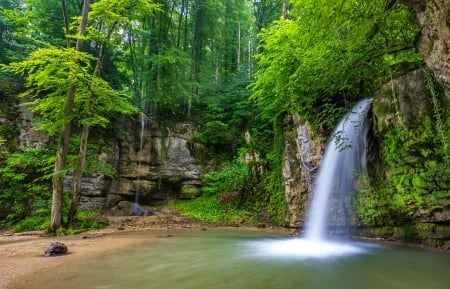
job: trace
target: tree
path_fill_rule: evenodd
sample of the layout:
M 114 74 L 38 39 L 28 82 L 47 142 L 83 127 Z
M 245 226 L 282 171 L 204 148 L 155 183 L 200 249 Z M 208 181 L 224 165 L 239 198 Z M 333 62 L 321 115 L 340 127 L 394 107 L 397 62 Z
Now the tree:
M 290 19 L 277 21 L 271 28 L 262 32 L 262 51 L 257 57 L 259 67 L 253 87 L 254 91 L 252 98 L 259 104 L 266 119 L 273 121 L 296 111 L 312 124 L 329 130 L 348 106 L 356 99 L 370 96 L 377 87 L 386 80 L 391 73 L 408 63 L 420 65 L 421 60 L 414 51 L 414 40 L 418 31 L 410 25 L 410 14 L 403 6 L 382 0 L 370 1 L 336 1 L 332 3 L 322 1 L 291 1 Z
M 101 1 L 92 6 L 92 26 L 88 26 L 88 14 L 90 2 L 86 0 L 84 4 L 83 13 L 78 26 L 77 40 L 75 49 L 71 48 L 70 41 L 67 41 L 67 48 L 60 48 L 54 47 L 35 50 L 26 61 L 11 63 L 8 67 L 17 73 L 23 75 L 27 81 L 27 90 L 24 95 L 33 97 L 31 104 L 34 110 L 44 117 L 40 127 L 52 135 L 56 135 L 58 140 L 58 149 L 53 180 L 52 209 L 50 231 L 54 233 L 61 225 L 61 215 L 63 184 L 63 177 L 66 170 L 65 161 L 68 151 L 71 134 L 71 128 L 73 124 L 83 126 L 77 167 L 74 174 L 74 190 L 72 194 L 72 204 L 69 217 L 69 222 L 73 221 L 76 214 L 81 184 L 81 178 L 85 164 L 89 127 L 95 125 L 106 126 L 109 122 L 108 117 L 117 112 L 128 114 L 135 112 L 124 93 L 112 89 L 108 83 L 101 78 L 101 69 L 104 58 L 104 49 L 115 31 L 124 31 L 134 20 L 132 16 L 140 17 L 141 13 L 149 13 L 157 7 L 145 1 Z M 95 69 L 91 68 L 94 58 L 86 53 L 82 52 L 82 44 L 85 39 L 94 40 L 100 43 Z M 89 27 L 100 27 L 104 30 L 95 30 Z M 125 11 L 129 17 L 124 17 Z
M 26 61 L 11 63 L 8 67 L 27 79 L 26 85 L 27 89 L 23 95 L 32 97 L 32 110 L 41 116 L 42 120 L 38 129 L 42 129 L 51 136 L 57 136 L 64 125 L 64 121 L 66 94 L 69 89 L 74 89 L 74 101 L 71 120 L 74 124 L 87 123 L 104 127 L 109 123 L 109 118 L 118 113 L 127 115 L 136 111 L 131 104 L 127 95 L 111 88 L 107 82 L 91 73 L 91 63 L 94 59 L 88 54 L 71 49 L 63 48 L 49 48 L 38 50 L 32 53 Z M 84 115 L 85 107 L 90 105 L 91 115 Z M 58 172 L 58 176 L 62 176 L 68 171 L 65 167 Z M 61 212 L 55 209 L 54 201 L 52 197 L 52 211 Z M 89 103 L 93 94 L 96 101 Z M 77 85 L 73 87 L 73 81 L 77 81 Z
M 103 66 L 105 46 L 109 43 L 113 33 L 117 30 L 121 31 L 125 30 L 130 26 L 134 20 L 140 20 L 144 16 L 151 15 L 157 7 L 146 1 L 109 1 L 99 1 L 92 5 L 91 17 L 97 21 L 96 27 L 101 27 L 99 31 L 87 36 L 92 36 L 101 43 L 98 53 L 97 62 L 92 77 L 92 81 L 88 84 L 90 91 L 87 101 L 86 109 L 84 110 L 85 118 L 83 122 L 77 166 L 74 172 L 74 182 L 72 196 L 72 201 L 68 220 L 70 225 L 75 219 L 81 194 L 81 188 L 82 176 L 85 164 L 90 126 L 100 124 L 94 115 L 94 102 L 104 94 L 117 97 L 119 96 L 110 89 L 109 85 L 100 78 L 100 74 Z M 127 106 L 121 107 L 120 111 L 125 114 L 133 111 Z M 113 110 L 118 109 L 110 107 Z
M 63 121 L 60 134 L 58 138 L 57 158 L 56 158 L 54 175 L 52 181 L 52 200 L 51 221 L 49 231 L 54 234 L 61 225 L 62 219 L 62 199 L 64 187 L 63 177 L 62 173 L 65 168 L 65 159 L 68 152 L 71 134 L 71 120 L 73 112 L 73 107 L 75 99 L 76 87 L 77 84 L 73 81 L 71 81 L 66 93 L 64 104 L 64 113 L 62 117 Z M 80 52 L 82 51 L 83 39 L 86 29 L 88 18 L 88 14 L 90 7 L 90 0 L 84 0 L 81 16 L 81 20 L 79 25 L 75 51 Z M 67 27 L 67 19 L 65 16 L 66 23 L 65 27 Z M 70 41 L 68 41 L 68 46 L 70 45 Z M 65 10 L 63 14 L 67 14 Z M 62 5 L 64 8 L 66 5 Z M 66 35 L 67 38 L 70 35 Z
M 282 0 L 252 0 L 253 11 L 253 15 L 255 23 L 256 28 L 258 33 L 264 28 L 268 28 L 272 22 L 280 18 L 280 15 L 282 15 L 282 9 L 284 1 Z

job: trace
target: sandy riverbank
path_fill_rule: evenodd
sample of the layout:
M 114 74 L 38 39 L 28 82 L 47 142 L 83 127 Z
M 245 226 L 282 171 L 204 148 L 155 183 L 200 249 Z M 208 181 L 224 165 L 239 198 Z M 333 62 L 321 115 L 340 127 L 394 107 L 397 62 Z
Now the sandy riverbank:
M 93 258 L 130 247 L 156 241 L 157 233 L 153 234 L 140 235 L 130 232 L 114 233 L 98 231 L 86 234 L 66 237 L 50 237 L 28 236 L 28 238 L 21 235 L 17 236 L 18 240 L 13 241 L 11 235 L 9 238 L 1 237 L 0 240 L 7 239 L 5 242 L 0 241 L 0 288 L 5 289 L 32 289 L 31 285 L 33 280 L 37 278 L 45 271 L 47 275 L 49 271 L 58 272 L 58 267 L 63 266 L 76 266 L 82 263 L 86 258 Z M 56 241 L 62 242 L 70 249 L 67 255 L 56 257 L 43 257 L 44 252 L 49 245 Z
M 54 271 L 56 275 L 60 266 L 80 266 L 84 260 L 98 257 L 137 246 L 149 244 L 160 241 L 162 237 L 182 231 L 189 230 L 201 230 L 211 225 L 200 223 L 172 214 L 162 212 L 148 217 L 110 217 L 110 227 L 103 229 L 70 236 L 54 237 L 45 236 L 40 232 L 31 232 L 23 234 L 13 234 L 6 232 L 0 233 L 0 289 L 32 289 L 33 280 L 39 279 L 39 274 L 47 274 Z M 49 245 L 56 241 L 64 243 L 69 248 L 69 254 L 56 257 L 44 257 L 44 252 Z M 288 232 L 281 229 L 272 229 L 283 234 Z M 255 230 L 255 228 L 244 228 L 244 230 Z

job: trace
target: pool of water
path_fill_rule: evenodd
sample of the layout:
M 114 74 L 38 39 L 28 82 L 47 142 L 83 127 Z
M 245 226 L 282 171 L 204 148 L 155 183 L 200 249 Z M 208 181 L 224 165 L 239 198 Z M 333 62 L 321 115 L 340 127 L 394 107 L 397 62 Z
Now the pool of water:
M 446 253 L 407 247 L 389 246 L 367 243 L 321 244 L 310 243 L 301 239 L 276 236 L 252 232 L 216 231 L 182 232 L 159 242 L 86 262 L 75 268 L 66 269 L 55 276 L 45 276 L 34 284 L 34 288 L 63 289 L 147 289 L 151 288 L 166 289 L 245 289 L 373 289 L 450 289 L 450 255 Z

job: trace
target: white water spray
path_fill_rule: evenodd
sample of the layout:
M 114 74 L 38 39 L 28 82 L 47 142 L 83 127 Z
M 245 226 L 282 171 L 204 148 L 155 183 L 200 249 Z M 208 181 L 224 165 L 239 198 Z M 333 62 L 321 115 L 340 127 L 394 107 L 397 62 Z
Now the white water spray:
M 137 176 L 136 187 L 134 202 L 132 208 L 132 215 L 139 216 L 144 216 L 148 214 L 148 212 L 142 208 L 139 204 L 139 197 L 140 191 L 139 193 L 140 185 L 140 177 L 141 164 L 143 145 L 146 120 L 146 116 L 142 113 L 140 118 L 141 120 L 140 143 L 139 150 L 137 158 L 138 158 Z
M 355 191 L 355 184 L 356 178 L 367 173 L 366 164 L 367 130 L 367 114 L 371 105 L 371 99 L 366 99 L 357 103 L 350 112 L 343 117 L 335 129 L 330 140 L 326 148 L 315 184 L 312 201 L 310 206 L 306 224 L 305 238 L 310 240 L 319 241 L 326 239 L 328 236 L 329 203 L 331 195 L 338 195 L 342 215 L 346 212 L 345 204 L 343 199 L 349 194 Z

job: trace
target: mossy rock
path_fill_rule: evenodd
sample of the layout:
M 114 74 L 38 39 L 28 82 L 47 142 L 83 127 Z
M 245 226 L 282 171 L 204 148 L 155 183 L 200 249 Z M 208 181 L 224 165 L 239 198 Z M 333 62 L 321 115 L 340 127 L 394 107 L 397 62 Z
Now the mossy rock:
M 183 185 L 182 185 L 178 198 L 181 199 L 193 199 L 202 195 L 202 192 L 200 187 L 194 184 L 185 184 Z

